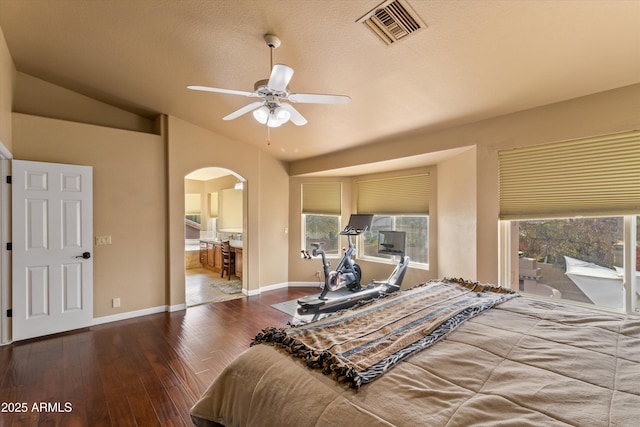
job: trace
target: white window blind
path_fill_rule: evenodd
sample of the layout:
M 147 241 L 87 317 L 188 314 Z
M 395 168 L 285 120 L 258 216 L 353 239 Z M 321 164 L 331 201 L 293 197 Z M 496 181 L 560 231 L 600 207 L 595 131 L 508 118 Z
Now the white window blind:
M 358 193 L 357 211 L 362 214 L 394 215 L 401 214 L 428 214 L 429 210 L 430 181 L 429 173 L 380 179 L 357 181 Z
M 316 214 L 341 215 L 341 183 L 337 182 L 315 182 L 311 183 L 302 183 L 302 214 Z
M 209 216 L 213 218 L 214 218 L 218 217 L 219 211 L 219 207 L 218 192 L 213 192 L 208 194 L 209 204 Z
M 500 177 L 500 219 L 527 219 L 575 216 L 620 215 L 640 213 L 640 130 L 592 138 L 553 143 L 501 151 L 499 153 Z
M 201 212 L 201 195 L 194 193 L 185 193 L 185 214 L 192 215 L 199 215 Z

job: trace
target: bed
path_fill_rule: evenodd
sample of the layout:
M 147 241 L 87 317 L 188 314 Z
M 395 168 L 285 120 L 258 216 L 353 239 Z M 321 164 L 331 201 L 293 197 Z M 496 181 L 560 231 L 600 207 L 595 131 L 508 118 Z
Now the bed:
M 266 328 L 258 334 L 252 346 L 234 360 L 213 382 L 190 412 L 195 426 L 300 426 L 304 425 L 329 426 L 483 426 L 515 425 L 520 426 L 636 426 L 640 417 L 640 317 L 601 312 L 579 307 L 526 298 L 491 285 L 481 285 L 461 280 L 442 279 L 390 295 L 306 325 L 284 328 Z M 367 331 L 357 336 L 344 335 L 361 329 L 361 324 L 370 324 L 376 332 Z M 428 290 L 447 288 L 438 295 L 424 295 Z M 361 351 L 365 353 L 352 360 L 344 360 Z M 415 311 L 424 323 L 417 327 Z M 374 334 L 369 342 L 357 341 Z M 397 335 L 411 325 L 412 331 Z M 400 328 L 389 325 L 400 321 Z M 418 347 L 409 353 L 406 348 Z M 354 342 L 350 348 L 341 347 Z

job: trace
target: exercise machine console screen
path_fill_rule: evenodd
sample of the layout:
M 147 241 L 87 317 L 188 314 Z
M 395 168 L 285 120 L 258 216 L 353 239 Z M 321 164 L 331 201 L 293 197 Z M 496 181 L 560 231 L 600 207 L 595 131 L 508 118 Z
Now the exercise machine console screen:
M 406 233 L 398 231 L 379 231 L 378 242 L 378 253 L 383 254 L 390 255 L 403 256 L 405 252 Z
M 348 224 L 345 228 L 340 234 L 345 235 L 358 235 L 364 233 L 370 229 L 373 218 L 373 214 L 352 214 Z

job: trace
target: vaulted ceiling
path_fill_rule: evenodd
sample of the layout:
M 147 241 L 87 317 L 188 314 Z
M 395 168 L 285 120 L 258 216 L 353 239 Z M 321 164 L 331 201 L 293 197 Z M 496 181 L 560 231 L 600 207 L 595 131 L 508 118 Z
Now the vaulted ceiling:
M 0 24 L 17 70 L 149 118 L 163 112 L 227 136 L 257 146 L 288 162 L 386 139 L 400 133 L 435 130 L 586 95 L 640 82 L 640 1 L 628 0 L 456 0 L 406 0 L 426 27 L 388 46 L 359 20 L 380 5 L 382 0 L 91 0 L 0 0 Z M 349 105 L 294 104 L 309 123 L 299 127 L 289 123 L 270 131 L 271 145 L 267 145 L 267 129 L 248 114 L 227 122 L 221 118 L 256 98 L 186 90 L 188 84 L 252 91 L 255 81 L 270 77 L 270 52 L 263 39 L 265 33 L 277 34 L 283 43 L 273 51 L 274 63 L 284 63 L 296 70 L 290 84 L 291 92 L 342 94 L 352 97 Z

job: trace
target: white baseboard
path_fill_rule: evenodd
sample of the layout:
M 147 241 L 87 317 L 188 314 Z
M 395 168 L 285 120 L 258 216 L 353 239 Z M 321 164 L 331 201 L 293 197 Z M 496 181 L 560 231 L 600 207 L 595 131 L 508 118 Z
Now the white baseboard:
M 266 286 L 260 288 L 255 290 L 247 290 L 249 291 L 243 290 L 243 291 L 246 295 L 251 296 L 258 295 L 262 293 L 262 292 L 266 292 L 278 289 L 286 288 L 290 285 L 286 282 L 282 283 L 279 283 Z
M 167 306 L 167 310 L 165 311 L 172 312 L 184 310 L 187 308 L 186 302 L 182 304 L 178 304 L 171 306 Z
M 243 289 L 243 293 L 248 296 L 252 296 L 262 294 L 260 293 L 291 287 L 315 287 L 319 288 L 320 286 L 318 282 L 284 282 L 281 283 L 265 286 L 255 290 L 248 290 Z
M 144 309 L 121 313 L 118 314 L 94 318 L 92 322 L 92 326 L 129 319 L 137 317 L 165 312 L 172 312 L 184 310 L 188 307 L 184 303 L 170 306 L 165 305 Z M 266 286 L 253 290 L 242 289 L 243 295 L 254 296 L 266 292 L 289 287 L 319 287 L 318 282 L 284 282 Z
M 176 307 L 178 306 L 171 306 L 171 307 L 164 305 L 166 306 L 160 306 L 144 309 L 126 312 L 113 315 L 106 316 L 94 318 L 92 322 L 92 326 L 128 319 L 147 315 L 160 313 L 170 311 L 172 307 Z
M 288 285 L 288 287 L 315 287 L 320 288 L 320 283 L 316 282 L 289 282 Z

